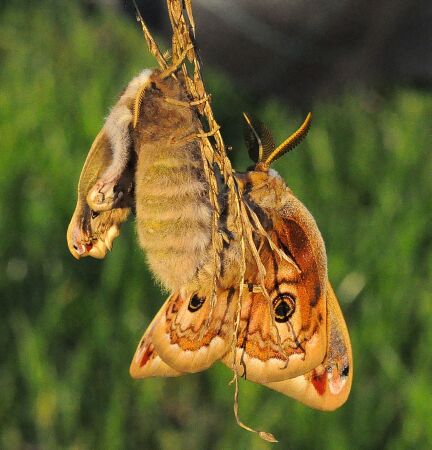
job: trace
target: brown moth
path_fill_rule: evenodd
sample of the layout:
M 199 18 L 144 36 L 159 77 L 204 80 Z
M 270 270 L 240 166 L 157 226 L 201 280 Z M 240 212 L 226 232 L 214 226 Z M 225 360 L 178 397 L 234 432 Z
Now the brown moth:
M 265 227 L 273 244 L 290 257 L 288 261 L 276 252 L 268 242 L 261 238 L 259 257 L 266 269 L 265 279 L 260 281 L 255 263 L 249 254 L 241 300 L 235 285 L 228 289 L 221 282 L 214 307 L 209 300 L 210 290 L 190 282 L 205 266 L 210 238 L 209 226 L 210 207 L 204 194 L 207 188 L 194 136 L 200 131 L 196 116 L 190 108 L 173 104 L 165 100 L 188 101 L 180 86 L 170 78 L 163 79 L 154 71 L 134 87 L 135 97 L 129 97 L 130 119 L 128 141 L 134 142 L 133 151 L 138 157 L 135 177 L 139 236 L 143 247 L 149 252 L 152 270 L 168 288 L 178 293 L 173 294 L 152 322 L 151 348 L 157 356 L 157 362 L 171 376 L 204 370 L 217 360 L 221 360 L 245 378 L 258 383 L 267 383 L 276 390 L 289 391 L 290 387 L 285 380 L 301 377 L 314 370 L 316 379 L 329 345 L 327 301 L 329 292 L 324 244 L 313 218 L 274 171 L 268 169 L 270 162 L 298 143 L 310 125 L 310 115 L 297 133 L 276 149 L 269 133 L 264 126 L 245 117 L 251 135 L 245 137 L 250 155 L 257 160 L 255 170 L 235 175 L 242 200 Z M 92 218 L 92 211 L 85 201 L 113 167 L 124 167 L 115 161 L 119 146 L 112 143 L 113 135 L 105 132 L 106 125 L 93 144 L 80 178 L 78 202 L 68 233 L 69 246 L 74 255 L 106 256 L 106 239 L 118 236 L 120 223 L 127 218 L 128 208 L 112 208 Z M 132 194 L 131 167 L 127 161 L 123 173 L 115 177 L 116 190 L 127 193 L 122 198 L 126 202 Z M 233 238 L 231 255 L 224 269 L 228 271 L 233 265 L 238 249 Z M 128 189 L 118 189 L 121 178 L 127 179 Z M 94 222 L 99 219 L 106 229 L 100 233 Z M 143 375 L 133 362 L 130 373 Z M 146 332 L 141 345 L 148 356 Z M 240 305 L 238 329 L 235 325 L 237 305 Z M 111 207 L 122 199 L 111 197 Z M 80 236 L 87 236 L 81 239 L 81 255 L 77 249 Z M 237 342 L 232 346 L 234 332 Z M 124 93 L 119 102 L 124 104 Z
M 260 283 L 255 264 L 249 258 L 245 278 L 246 283 L 240 299 L 236 288 L 218 290 L 216 303 L 213 310 L 204 287 L 187 296 L 178 291 L 170 296 L 153 321 L 141 340 L 131 364 L 130 372 L 133 377 L 140 378 L 152 376 L 178 376 L 184 373 L 204 370 L 220 359 L 244 378 L 267 386 L 299 400 L 312 407 L 325 410 L 335 409 L 345 401 L 350 389 L 352 377 L 352 360 L 349 336 L 334 293 L 328 281 L 325 248 L 314 219 L 275 172 L 268 169 L 269 163 L 293 146 L 293 141 L 302 139 L 310 124 L 310 114 L 300 130 L 276 149 L 268 138 L 263 145 L 262 135 L 253 128 L 257 148 L 249 150 L 258 155 L 256 170 L 235 176 L 244 202 L 265 226 L 273 244 L 290 257 L 287 261 L 266 241 L 261 241 L 259 256 L 266 269 L 265 279 Z M 239 324 L 236 329 L 236 308 L 240 304 Z
M 107 250 L 111 250 L 113 241 L 119 234 L 121 224 L 128 218 L 131 208 L 135 205 L 134 190 L 134 185 L 136 154 L 133 147 L 133 136 L 132 132 L 135 109 L 140 93 L 144 91 L 154 71 L 150 69 L 145 69 L 128 84 L 109 114 L 102 129 L 98 134 L 91 147 L 81 173 L 78 185 L 77 205 L 67 231 L 67 242 L 72 255 L 77 258 L 90 256 L 101 259 L 105 257 Z
M 104 257 L 102 242 L 100 251 L 87 250 L 88 234 L 77 220 L 79 216 L 84 223 L 89 223 L 82 208 L 101 213 L 99 217 L 108 217 L 103 212 L 119 214 L 119 207 L 129 200 L 131 188 L 125 190 L 123 180 L 125 173 L 130 174 L 129 167 L 133 168 L 133 187 L 136 191 L 136 218 L 139 241 L 146 254 L 149 265 L 156 279 L 168 290 L 184 289 L 189 284 L 198 285 L 197 275 L 198 269 L 204 266 L 209 256 L 211 209 L 207 195 L 208 185 L 205 175 L 197 136 L 202 130 L 196 111 L 188 105 L 188 98 L 181 83 L 157 70 L 146 70 L 131 81 L 112 110 L 100 134 L 92 146 L 79 183 L 78 205 L 68 232 L 69 247 L 74 255 Z M 113 230 L 118 230 L 118 219 L 113 217 Z M 101 158 L 96 164 L 94 154 Z M 109 234 L 116 237 L 118 232 Z

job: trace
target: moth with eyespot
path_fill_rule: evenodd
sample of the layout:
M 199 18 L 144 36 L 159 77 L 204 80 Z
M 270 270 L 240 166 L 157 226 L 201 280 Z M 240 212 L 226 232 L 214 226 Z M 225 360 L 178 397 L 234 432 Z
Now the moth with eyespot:
M 276 175 L 257 171 L 242 175 L 239 179 L 249 186 L 246 200 L 261 214 L 265 214 L 272 225 L 270 237 L 290 254 L 296 264 L 283 260 L 264 243 L 259 256 L 268 270 L 264 284 L 270 297 L 270 305 L 274 308 L 275 322 L 269 308 L 269 302 L 262 292 L 249 291 L 247 285 L 258 286 L 254 264 L 247 268 L 245 288 L 241 300 L 240 325 L 237 334 L 237 342 L 234 356 L 231 341 L 234 330 L 235 312 L 238 294 L 234 289 L 219 291 L 211 322 L 205 327 L 210 308 L 208 299 L 203 302 L 204 294 L 199 292 L 191 297 L 189 301 L 179 294 L 171 296 L 153 324 L 151 342 L 154 355 L 171 368 L 173 373 L 164 366 L 165 373 L 176 374 L 203 370 L 219 359 L 247 379 L 261 384 L 274 383 L 268 386 L 290 395 L 291 390 L 305 383 L 310 387 L 311 376 L 318 378 L 324 365 L 335 379 L 338 368 L 334 368 L 331 353 L 328 346 L 330 342 L 327 325 L 330 313 L 327 309 L 329 303 L 332 312 L 337 302 L 328 283 L 324 245 L 312 217 L 300 202 L 285 188 L 282 179 Z M 331 321 L 339 336 L 343 335 L 345 352 L 343 359 L 348 361 L 347 366 L 352 366 L 349 342 L 342 316 L 332 317 Z M 141 345 L 132 363 L 131 372 L 134 376 L 146 376 L 140 359 L 143 349 Z M 321 401 L 316 407 L 327 409 L 335 408 L 350 389 L 346 387 L 337 399 Z M 309 372 L 307 376 L 289 385 L 284 381 L 300 377 Z M 149 341 L 146 333 L 142 342 Z M 344 382 L 344 386 L 351 384 L 349 380 Z M 326 354 L 330 359 L 325 362 Z M 283 303 L 283 308 L 277 309 Z
M 211 323 L 205 326 L 209 312 L 209 302 L 198 293 L 184 299 L 178 294 L 173 294 L 159 312 L 141 341 L 130 368 L 131 375 L 138 378 L 150 376 L 177 376 L 184 373 L 203 370 L 222 357 L 223 362 L 237 371 L 244 377 L 290 396 L 314 408 L 325 410 L 332 410 L 342 405 L 348 397 L 352 381 L 352 353 L 347 329 L 336 298 L 328 280 L 324 244 L 312 216 L 292 194 L 278 175 L 268 169 L 268 161 L 263 159 L 270 154 L 262 149 L 260 160 L 256 161 L 257 170 L 236 176 L 244 199 L 258 214 L 266 216 L 272 240 L 291 256 L 295 264 L 280 260 L 265 243 L 261 248 L 260 256 L 267 270 L 266 287 L 270 295 L 275 292 L 273 302 L 276 325 L 281 327 L 275 332 L 267 300 L 261 293 L 244 292 L 241 301 L 240 327 L 236 336 L 237 342 L 234 358 L 231 340 L 234 324 L 237 293 L 227 290 L 219 292 Z M 252 264 L 246 271 L 247 287 L 257 282 L 253 275 L 256 269 Z M 296 329 L 295 318 L 296 308 L 304 314 L 299 320 Z M 309 115 L 302 129 L 307 129 L 311 123 Z M 302 336 L 308 329 L 311 334 L 302 340 Z M 287 148 L 282 145 L 280 155 Z M 290 345 L 285 345 L 291 334 Z M 304 137 L 295 134 L 296 140 Z
M 171 295 L 152 322 L 141 342 L 131 366 L 132 376 L 171 376 L 203 370 L 219 359 L 233 369 L 235 383 L 234 412 L 238 425 L 268 441 L 277 441 L 270 433 L 255 430 L 241 422 L 238 415 L 238 380 L 240 376 L 292 396 L 313 407 L 331 410 L 341 405 L 348 396 L 352 378 L 352 362 L 349 338 L 335 297 L 328 280 L 325 247 L 313 217 L 270 166 L 273 161 L 296 146 L 305 137 L 310 125 L 310 114 L 296 132 L 277 147 L 267 128 L 245 114 L 247 149 L 256 166 L 244 174 L 233 171 L 202 80 L 200 59 L 196 49 L 195 30 L 191 1 L 168 0 L 167 5 L 173 32 L 170 56 L 162 54 L 137 9 L 137 18 L 141 24 L 148 47 L 160 66 L 160 70 L 144 71 L 128 85 L 110 114 L 101 132 L 110 162 L 97 167 L 98 175 L 91 183 L 83 183 L 71 227 L 75 232 L 68 235 L 69 241 L 80 242 L 94 236 L 99 244 L 97 221 L 103 222 L 105 230 L 118 229 L 124 217 L 112 214 L 128 197 L 135 198 L 138 237 L 154 277 Z M 128 165 L 134 172 L 132 189 L 121 187 L 120 181 Z M 86 246 L 81 246 L 82 253 L 91 255 Z M 96 172 L 88 167 L 83 172 Z
M 298 200 L 291 199 L 292 206 L 280 200 L 277 211 L 292 211 L 291 221 L 313 231 L 308 233 L 314 248 L 307 252 L 308 256 L 315 255 L 321 270 L 313 267 L 309 276 L 325 280 L 325 285 L 320 285 L 326 292 L 325 303 L 327 307 L 326 313 L 318 318 L 318 326 L 327 331 L 323 339 L 326 343 L 325 355 L 315 367 L 305 373 L 301 368 L 296 376 L 295 371 L 304 360 L 289 360 L 287 366 L 280 365 L 281 374 L 264 365 L 271 359 L 255 357 L 265 369 L 261 370 L 248 352 L 248 346 L 259 334 L 263 345 L 271 332 L 259 313 L 254 321 L 249 312 L 251 305 L 257 306 L 256 294 L 247 291 L 242 300 L 242 313 L 244 309 L 244 323 L 237 336 L 238 368 L 242 376 L 296 399 L 311 407 L 323 410 L 333 410 L 342 405 L 348 397 L 351 387 L 353 371 L 351 346 L 346 326 L 336 298 L 327 277 L 322 242 L 313 220 Z M 178 294 L 172 294 L 161 309 L 144 335 L 133 358 L 130 370 L 132 377 L 139 378 L 154 376 L 176 376 L 205 369 L 225 351 L 222 361 L 230 367 L 234 366 L 230 340 L 233 327 L 235 296 L 232 292 L 226 291 L 219 294 L 213 323 L 209 325 L 207 334 L 200 339 L 199 333 L 204 325 L 208 310 L 203 309 L 207 302 L 198 295 L 182 300 Z M 249 187 L 251 199 L 256 206 L 263 205 L 263 209 L 269 210 L 282 193 L 277 191 L 276 185 L 281 186 L 281 179 L 252 173 L 245 177 L 256 189 Z M 289 298 L 287 307 L 280 310 L 279 323 L 288 323 L 294 312 L 293 302 L 296 297 L 291 290 L 290 294 L 278 293 L 276 305 Z M 305 275 L 302 280 L 306 285 L 315 283 L 307 279 L 307 265 L 291 241 L 287 246 L 289 252 L 300 267 L 300 271 Z M 304 243 L 307 239 L 301 237 L 298 233 L 287 233 Z M 290 373 L 282 373 L 291 364 Z M 294 276 L 298 267 L 291 267 Z M 273 189 L 269 189 L 269 183 L 273 183 Z M 283 236 L 281 229 L 275 232 Z M 167 320 L 175 326 L 167 326 Z M 273 273 L 272 280 L 279 278 Z M 279 290 L 281 284 L 275 284 Z M 201 316 L 196 315 L 201 309 Z

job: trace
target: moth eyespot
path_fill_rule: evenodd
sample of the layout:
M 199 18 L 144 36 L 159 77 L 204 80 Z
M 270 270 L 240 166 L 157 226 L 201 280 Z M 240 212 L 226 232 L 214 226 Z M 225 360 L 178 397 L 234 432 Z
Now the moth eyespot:
M 295 310 L 295 299 L 291 296 L 285 293 L 284 295 L 277 297 L 274 302 L 274 306 L 275 318 L 276 322 L 281 323 L 287 322 L 293 314 Z
M 91 218 L 94 219 L 99 216 L 100 213 L 93 210 L 91 210 Z
M 349 374 L 349 369 L 350 371 L 349 365 L 345 365 L 347 366 L 344 366 L 342 371 L 341 374 L 342 376 L 347 377 Z
M 204 303 L 205 302 L 205 298 L 198 297 L 198 295 L 196 294 L 194 294 L 191 299 L 188 306 L 188 310 L 191 312 L 194 312 L 200 309 Z

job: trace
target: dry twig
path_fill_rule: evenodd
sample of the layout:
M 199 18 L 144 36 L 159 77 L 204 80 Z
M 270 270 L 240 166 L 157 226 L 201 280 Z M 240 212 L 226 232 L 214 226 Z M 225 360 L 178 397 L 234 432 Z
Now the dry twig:
M 164 76 L 175 76 L 181 72 L 181 80 L 191 102 L 184 104 L 179 101 L 179 106 L 195 107 L 199 113 L 202 129 L 195 137 L 199 139 L 205 175 L 209 186 L 209 197 L 212 207 L 212 248 L 213 280 L 210 317 L 206 320 L 209 325 L 216 300 L 217 283 L 220 276 L 221 258 L 225 236 L 219 229 L 221 209 L 219 204 L 220 186 L 217 177 L 222 176 L 227 192 L 229 204 L 234 208 L 231 232 L 237 237 L 242 257 L 237 306 L 232 341 L 234 381 L 235 385 L 234 411 L 237 422 L 242 428 L 258 434 L 261 438 L 270 442 L 277 442 L 272 434 L 252 429 L 241 422 L 238 415 L 238 375 L 236 369 L 236 347 L 240 325 L 242 296 L 245 283 L 246 262 L 247 254 L 251 255 L 255 261 L 258 270 L 261 290 L 270 303 L 270 299 L 264 284 L 265 268 L 260 258 L 259 249 L 263 243 L 262 239 L 267 240 L 269 246 L 282 258 L 292 262 L 291 258 L 275 246 L 270 237 L 260 222 L 256 214 L 243 202 L 241 189 L 234 176 L 234 172 L 227 154 L 219 126 L 214 117 L 210 102 L 212 97 L 206 93 L 201 70 L 201 63 L 195 47 L 195 22 L 193 17 L 191 0 L 167 0 L 168 12 L 172 30 L 171 64 L 167 64 L 167 58 L 163 56 L 145 24 L 133 0 L 137 11 L 137 19 L 141 25 L 147 45 L 157 61 Z M 258 249 L 253 236 L 261 236 Z

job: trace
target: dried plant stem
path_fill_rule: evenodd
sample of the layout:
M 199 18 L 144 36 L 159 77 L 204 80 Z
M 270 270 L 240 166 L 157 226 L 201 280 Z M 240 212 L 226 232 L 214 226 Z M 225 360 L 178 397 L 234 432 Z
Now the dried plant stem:
M 262 225 L 257 215 L 246 202 L 246 206 L 249 214 L 252 219 L 253 226 L 254 230 L 266 239 L 272 251 L 278 255 L 282 259 L 286 261 L 295 267 L 300 273 L 300 269 L 295 261 L 285 253 L 285 252 L 275 245 L 273 241 L 267 232 Z
M 234 414 L 238 425 L 242 428 L 253 433 L 255 433 L 262 439 L 268 442 L 277 443 L 278 441 L 274 436 L 274 435 L 268 432 L 256 430 L 248 426 L 241 421 L 238 414 L 238 410 L 239 406 L 238 399 L 239 390 L 238 381 L 238 376 L 236 372 L 234 374 L 235 385 L 234 404 Z
M 147 45 L 150 51 L 157 61 L 159 65 L 162 69 L 166 69 L 168 66 L 167 62 L 164 57 L 160 51 L 158 46 L 151 34 L 145 23 L 139 10 L 135 0 L 132 0 L 134 5 L 135 10 L 137 15 L 137 21 L 140 22 Z
M 193 17 L 191 0 L 167 0 L 168 12 L 172 30 L 171 66 L 167 62 L 167 58 L 163 56 L 145 24 L 133 0 L 137 11 L 137 19 L 141 24 L 146 42 L 150 51 L 155 57 L 161 69 L 163 77 L 172 76 L 182 81 L 190 102 L 181 102 L 166 98 L 166 101 L 181 106 L 195 107 L 199 113 L 202 130 L 190 138 L 199 139 L 204 171 L 209 187 L 209 200 L 212 206 L 211 240 L 212 289 L 210 314 L 206 321 L 204 331 L 208 328 L 213 314 L 221 268 L 221 257 L 227 237 L 219 228 L 221 209 L 219 202 L 220 194 L 218 177 L 222 177 L 228 192 L 230 205 L 235 205 L 231 230 L 241 247 L 240 276 L 236 310 L 232 341 L 232 349 L 234 360 L 233 366 L 235 387 L 234 404 L 234 411 L 237 423 L 244 429 L 258 434 L 261 438 L 270 442 L 277 442 L 272 434 L 252 429 L 241 422 L 238 413 L 238 377 L 236 365 L 236 355 L 241 317 L 241 309 L 246 270 L 247 246 L 257 266 L 261 288 L 272 307 L 264 282 L 266 272 L 254 240 L 254 236 L 265 236 L 271 248 L 276 248 L 260 223 L 258 217 L 246 206 L 232 168 L 220 131 L 220 127 L 215 120 L 210 103 L 212 97 L 205 91 L 201 70 L 201 64 L 195 46 L 195 22 Z M 263 245 L 261 237 L 259 248 Z M 279 249 L 275 250 L 279 255 Z

